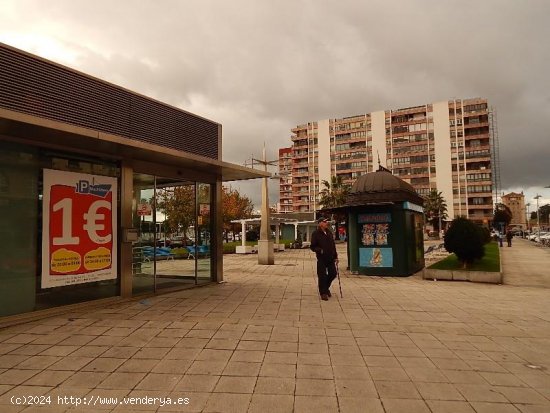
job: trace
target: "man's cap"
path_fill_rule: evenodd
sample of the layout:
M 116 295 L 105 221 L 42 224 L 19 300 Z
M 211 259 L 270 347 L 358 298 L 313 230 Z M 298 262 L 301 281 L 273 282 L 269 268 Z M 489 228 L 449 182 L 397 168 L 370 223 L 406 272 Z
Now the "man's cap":
M 317 223 L 328 222 L 329 222 L 329 219 L 325 217 L 322 217 L 317 219 Z

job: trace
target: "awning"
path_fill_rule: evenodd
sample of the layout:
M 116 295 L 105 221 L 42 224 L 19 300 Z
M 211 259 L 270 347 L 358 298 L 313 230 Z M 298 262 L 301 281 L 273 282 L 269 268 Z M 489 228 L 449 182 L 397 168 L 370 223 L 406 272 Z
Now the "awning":
M 69 124 L 0 108 L 0 134 L 9 139 L 10 135 L 32 144 L 45 144 L 64 150 L 78 150 L 87 152 L 100 153 L 115 159 L 131 158 L 140 161 L 155 163 L 202 172 L 221 177 L 222 181 L 229 181 L 253 179 L 265 177 L 271 177 L 271 173 L 205 157 L 131 139 Z

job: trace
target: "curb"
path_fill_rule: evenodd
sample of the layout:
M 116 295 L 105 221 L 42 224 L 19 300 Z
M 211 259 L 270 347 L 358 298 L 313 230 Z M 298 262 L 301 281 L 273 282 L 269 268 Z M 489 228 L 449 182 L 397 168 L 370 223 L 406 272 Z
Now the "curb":
M 502 272 L 471 271 L 464 271 L 462 270 L 458 271 L 430 269 L 424 268 L 423 271 L 423 279 L 438 280 L 461 281 L 479 282 L 483 283 L 502 284 Z

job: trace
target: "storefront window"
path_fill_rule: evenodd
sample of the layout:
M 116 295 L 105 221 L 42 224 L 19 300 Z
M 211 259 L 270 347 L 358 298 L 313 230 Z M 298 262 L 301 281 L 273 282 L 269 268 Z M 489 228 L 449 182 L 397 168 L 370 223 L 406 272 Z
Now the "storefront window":
M 27 312 L 35 309 L 36 299 L 37 265 L 37 249 L 38 205 L 39 201 L 38 188 L 39 169 L 38 164 L 38 151 L 34 148 L 0 141 L 0 241 L 1 245 L 0 274 L 0 316 L 4 316 Z
M 0 317 L 118 295 L 119 288 L 117 251 L 118 181 L 119 168 L 116 163 L 95 158 L 46 150 L 35 147 L 0 141 L 0 234 L 2 241 L 2 258 L 0 262 Z M 96 189 L 105 189 L 98 183 L 103 177 L 110 182 L 110 190 L 100 195 L 92 195 Z M 78 182 L 84 187 L 85 182 L 91 182 L 86 191 L 78 191 Z M 85 213 L 75 214 L 79 219 L 71 219 L 78 208 L 87 208 Z M 102 221 L 107 214 L 109 221 L 106 227 Z M 90 222 L 84 222 L 86 216 Z

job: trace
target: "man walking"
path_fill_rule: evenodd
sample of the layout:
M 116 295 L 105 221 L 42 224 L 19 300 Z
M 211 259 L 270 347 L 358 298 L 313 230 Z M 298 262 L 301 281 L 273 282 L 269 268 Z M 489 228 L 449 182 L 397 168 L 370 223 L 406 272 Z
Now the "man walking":
M 310 249 L 316 253 L 317 261 L 318 289 L 322 300 L 327 301 L 331 295 L 330 288 L 332 282 L 337 276 L 336 267 L 338 264 L 338 257 L 332 232 L 328 228 L 328 218 L 320 218 L 318 221 L 318 228 L 312 233 Z
M 506 234 L 507 246 L 510 247 L 512 246 L 512 242 L 513 234 L 511 230 L 507 230 Z

